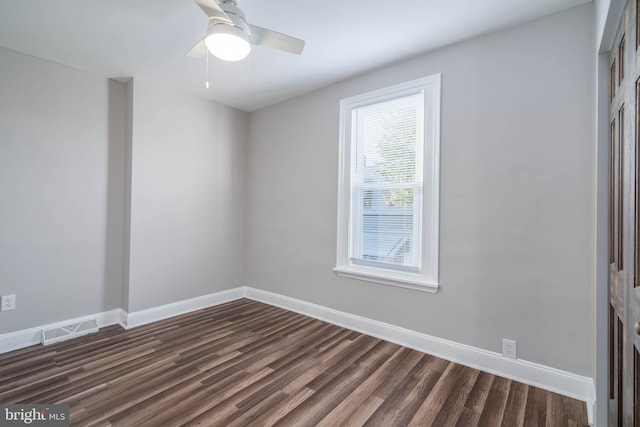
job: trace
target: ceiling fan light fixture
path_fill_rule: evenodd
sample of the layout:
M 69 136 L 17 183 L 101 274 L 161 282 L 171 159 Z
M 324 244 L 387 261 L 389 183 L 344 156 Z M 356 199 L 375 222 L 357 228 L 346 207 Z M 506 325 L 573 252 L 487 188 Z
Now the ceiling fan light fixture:
M 205 44 L 210 52 L 219 59 L 227 61 L 240 61 L 247 57 L 251 50 L 251 46 L 247 33 L 241 29 L 232 25 L 220 23 L 211 26 L 205 39 Z

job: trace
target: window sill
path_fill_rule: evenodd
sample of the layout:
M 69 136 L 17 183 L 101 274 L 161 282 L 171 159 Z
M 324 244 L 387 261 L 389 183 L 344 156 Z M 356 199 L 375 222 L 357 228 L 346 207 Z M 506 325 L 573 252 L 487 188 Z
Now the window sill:
M 381 271 L 371 271 L 375 269 L 365 269 L 352 266 L 344 267 L 334 267 L 334 271 L 338 276 L 377 283 L 390 286 L 401 287 L 429 293 L 436 293 L 439 289 L 439 284 L 429 283 L 422 280 L 418 275 L 416 279 L 405 277 L 399 277 L 401 274 L 396 275 L 392 272 Z

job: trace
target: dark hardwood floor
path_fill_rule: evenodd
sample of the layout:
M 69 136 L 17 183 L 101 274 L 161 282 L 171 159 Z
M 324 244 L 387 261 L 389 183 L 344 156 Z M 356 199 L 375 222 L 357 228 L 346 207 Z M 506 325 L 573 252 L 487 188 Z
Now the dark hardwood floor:
M 104 328 L 99 333 L 44 347 L 39 345 L 0 355 L 0 403 L 66 403 L 70 405 L 71 425 L 166 426 L 174 425 L 229 426 L 269 425 L 292 426 L 492 426 L 587 426 L 585 403 L 453 363 L 394 344 L 262 303 L 244 299 L 125 331 L 118 326 Z

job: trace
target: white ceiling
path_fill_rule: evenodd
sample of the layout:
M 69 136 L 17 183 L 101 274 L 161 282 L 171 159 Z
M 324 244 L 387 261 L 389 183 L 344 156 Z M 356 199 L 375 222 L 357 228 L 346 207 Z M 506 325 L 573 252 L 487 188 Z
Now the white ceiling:
M 308 92 L 354 75 L 440 47 L 585 3 L 591 0 L 395 0 L 240 0 L 237 4 L 245 11 L 247 22 L 307 40 L 303 55 L 298 56 L 255 46 L 249 59 L 238 63 L 227 63 L 211 57 L 209 64 L 211 86 L 208 91 L 204 87 L 206 61 L 186 58 L 185 54 L 204 34 L 208 19 L 192 0 L 0 0 L 0 46 L 111 78 L 139 77 L 156 81 L 247 111 L 252 111 Z

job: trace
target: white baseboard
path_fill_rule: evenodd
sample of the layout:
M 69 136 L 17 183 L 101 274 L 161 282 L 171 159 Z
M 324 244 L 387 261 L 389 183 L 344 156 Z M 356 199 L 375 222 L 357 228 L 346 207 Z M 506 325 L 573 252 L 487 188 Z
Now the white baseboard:
M 593 425 L 593 413 L 595 401 L 595 387 L 593 379 L 557 369 L 519 359 L 508 359 L 498 353 L 446 340 L 392 325 L 281 295 L 245 286 L 245 296 L 250 299 L 276 306 L 401 345 L 464 365 L 586 402 L 589 421 Z
M 239 299 L 244 297 L 244 286 L 235 288 L 206 295 L 194 298 L 134 312 L 128 313 L 124 312 L 124 316 L 122 326 L 126 329 L 132 328 L 179 315 L 210 307 Z
M 41 343 L 42 339 L 42 330 L 95 319 L 99 327 L 103 327 L 118 324 L 124 328 L 128 329 L 172 317 L 239 299 L 245 296 L 245 287 L 238 287 L 231 289 L 206 295 L 161 306 L 129 313 L 122 309 L 115 309 L 109 311 L 62 321 L 0 335 L 0 354 Z
M 105 312 L 75 318 L 0 335 L 0 354 L 41 343 L 42 330 L 95 319 L 99 327 L 103 327 L 118 324 L 127 329 L 172 317 L 239 299 L 245 296 L 245 287 L 238 287 L 233 289 L 227 290 L 169 304 L 129 313 L 122 309 L 116 309 Z
M 109 311 L 75 318 L 40 326 L 0 335 L 0 354 L 37 344 L 42 343 L 42 330 L 45 329 L 55 328 L 75 323 L 79 323 L 89 320 L 96 320 L 98 327 L 104 327 L 120 323 L 121 309 L 115 309 Z

